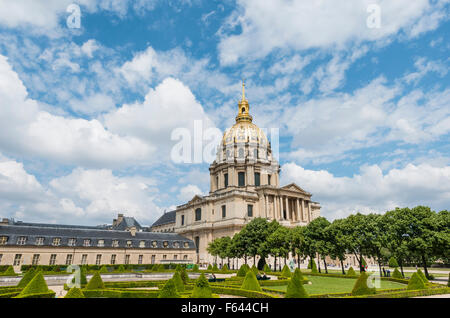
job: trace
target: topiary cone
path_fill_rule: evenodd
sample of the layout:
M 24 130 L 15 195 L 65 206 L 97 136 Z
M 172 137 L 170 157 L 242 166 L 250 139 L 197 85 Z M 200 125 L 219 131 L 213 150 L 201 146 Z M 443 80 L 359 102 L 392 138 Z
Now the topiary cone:
M 169 279 L 161 291 L 158 296 L 158 298 L 180 298 L 180 296 L 177 292 L 176 284 L 173 279 Z
M 357 275 L 354 269 L 353 270 L 353 266 L 352 268 L 351 266 L 347 272 L 347 276 L 357 276 Z
M 241 289 L 257 291 L 262 291 L 262 290 L 256 277 L 253 271 L 249 270 L 251 271 L 248 271 L 242 284 Z
M 407 289 L 408 290 L 414 290 L 425 289 L 426 287 L 424 282 L 418 273 L 413 273 L 413 274 L 409 280 L 408 282 Z
M 81 289 L 77 288 L 78 287 L 74 287 L 70 289 L 64 297 L 65 298 L 86 298 L 84 294 Z
M 191 298 L 211 298 L 212 296 L 212 291 L 208 282 L 203 272 L 197 280 L 195 286 L 191 295 Z
M 293 275 L 292 274 L 288 266 L 286 265 L 285 264 L 282 270 L 281 275 L 283 277 L 289 278 Z
M 308 298 L 309 296 L 305 289 L 303 285 L 303 276 L 300 270 L 297 268 L 294 272 L 294 273 L 288 284 L 286 293 L 285 298 Z
M 179 271 L 176 271 L 173 276 L 172 279 L 174 281 L 176 288 L 178 292 L 183 292 L 185 290 L 184 283 L 182 279 Z
M 85 289 L 90 290 L 103 289 L 105 288 L 99 272 L 95 272 L 95 273 L 91 279 L 90 280 Z
M 423 272 L 422 272 L 420 268 L 417 271 L 417 273 L 422 280 L 423 280 L 424 284 L 425 284 L 429 283 L 428 279 L 426 277 Z
M 17 286 L 17 287 L 21 288 L 25 288 L 28 284 L 34 277 L 36 275 L 36 271 L 32 268 L 30 268 L 24 275 L 20 281 L 19 282 Z
M 44 278 L 41 272 L 38 272 L 29 283 L 21 292 L 18 296 L 18 297 L 26 295 L 49 292 L 49 290 Z
M 367 295 L 374 294 L 376 293 L 375 288 L 369 288 L 367 284 L 367 281 L 369 277 L 366 272 L 362 272 L 361 274 L 356 281 L 354 286 L 352 290 L 352 294 L 353 296 L 360 295 Z
M 393 273 L 392 276 L 394 278 L 403 279 L 403 277 L 401 273 L 398 269 L 399 268 L 395 268 Z

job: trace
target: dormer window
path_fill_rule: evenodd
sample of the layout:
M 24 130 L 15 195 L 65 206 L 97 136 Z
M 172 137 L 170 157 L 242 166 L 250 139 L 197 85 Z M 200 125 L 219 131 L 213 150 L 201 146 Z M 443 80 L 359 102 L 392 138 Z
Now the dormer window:
M 61 238 L 53 238 L 52 243 L 53 246 L 60 246 L 61 240 Z
M 169 244 L 168 241 L 164 241 L 163 244 L 164 247 L 167 248 Z
M 68 241 L 68 245 L 71 246 L 75 246 L 76 244 L 76 239 L 74 238 L 70 238 Z
M 6 245 L 6 244 L 8 240 L 8 236 L 1 236 L 0 239 L 0 245 Z
M 173 246 L 174 244 L 174 248 L 179 248 L 180 246 L 179 242 L 174 242 Z
M 157 242 L 156 241 L 152 241 L 152 247 L 156 248 L 157 246 Z
M 119 247 L 119 241 L 117 240 L 113 240 L 112 243 L 112 247 Z
M 20 236 L 19 238 L 18 236 L 17 245 L 25 245 L 27 238 L 26 236 Z
M 91 240 L 89 239 L 85 239 L 83 242 L 83 246 L 85 247 L 89 247 L 91 244 Z
M 126 242 L 126 246 L 128 247 L 132 247 L 132 240 L 131 242 L 130 240 Z
M 44 243 L 44 237 L 37 237 L 35 243 L 37 245 L 43 245 Z
M 140 241 L 139 246 L 141 248 L 145 248 L 145 241 Z
M 189 247 L 189 243 L 188 242 L 184 242 L 184 247 L 187 248 Z
M 98 240 L 97 246 L 100 247 L 104 247 L 104 240 Z

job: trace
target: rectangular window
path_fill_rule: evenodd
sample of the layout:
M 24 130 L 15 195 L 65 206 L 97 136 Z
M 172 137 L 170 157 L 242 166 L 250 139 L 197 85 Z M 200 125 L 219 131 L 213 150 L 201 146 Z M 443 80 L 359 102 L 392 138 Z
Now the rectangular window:
M 59 246 L 61 241 L 61 238 L 53 238 L 52 245 L 55 246 Z
M 44 243 L 44 238 L 42 237 L 37 237 L 35 243 L 37 245 L 43 245 Z
M 201 219 L 201 208 L 197 208 L 195 211 L 195 221 L 200 221 Z
M 225 188 L 228 187 L 228 173 L 225 173 L 224 176 L 224 186 Z
M 179 255 L 174 255 L 174 260 L 177 260 L 177 256 Z
M 1 263 L 1 262 L 3 254 L 0 254 L 0 265 Z
M 167 259 L 167 255 L 163 255 L 163 260 L 166 260 Z
M 1 236 L 0 239 L 0 245 L 6 245 L 7 241 L 8 241 L 8 237 L 6 236 Z
M 152 255 L 151 258 L 151 264 L 155 264 L 155 260 L 156 256 L 154 255 Z
M 216 184 L 217 190 L 219 187 L 219 178 L 220 177 L 216 176 Z
M 72 254 L 67 254 L 66 259 L 66 265 L 70 265 L 72 264 L 73 256 Z
M 18 237 L 17 244 L 18 245 L 25 245 L 27 237 L 23 236 L 19 236 L 21 237 Z
M 102 255 L 101 254 L 97 254 L 96 257 L 96 265 L 100 265 L 101 263 L 101 259 Z
M 75 246 L 76 244 L 76 239 L 74 238 L 70 238 L 68 241 L 68 245 L 71 246 Z
M 260 174 L 261 173 L 257 172 L 254 174 L 255 182 L 255 186 L 260 186 Z
M 143 255 L 139 255 L 138 258 L 138 264 L 142 264 L 143 262 Z
M 188 258 L 188 255 L 184 255 L 183 258 L 185 260 L 189 259 Z
M 130 261 L 130 255 L 125 255 L 125 264 L 128 265 Z
M 56 261 L 56 256 L 58 255 L 54 254 L 51 254 L 50 258 L 49 265 L 55 265 Z
M 183 227 L 184 223 L 184 215 L 181 215 L 181 224 Z
M 14 262 L 13 265 L 15 266 L 19 266 L 21 264 L 21 260 L 22 254 L 15 254 Z
M 226 205 L 222 205 L 221 209 L 222 207 L 222 218 L 225 218 L 226 216 Z
M 253 205 L 248 205 L 248 217 L 253 217 Z
M 198 236 L 196 236 L 195 239 L 196 253 L 199 253 L 199 251 L 200 237 Z
M 87 263 L 87 254 L 82 254 L 81 264 L 84 265 L 88 264 Z
M 268 185 L 271 185 L 271 175 L 268 175 Z
M 238 172 L 238 186 L 241 187 L 245 186 L 245 172 Z
M 110 261 L 111 265 L 115 265 L 116 261 L 116 254 L 112 254 L 111 257 L 111 263 Z
M 32 265 L 39 265 L 40 255 L 41 254 L 34 254 L 32 260 Z

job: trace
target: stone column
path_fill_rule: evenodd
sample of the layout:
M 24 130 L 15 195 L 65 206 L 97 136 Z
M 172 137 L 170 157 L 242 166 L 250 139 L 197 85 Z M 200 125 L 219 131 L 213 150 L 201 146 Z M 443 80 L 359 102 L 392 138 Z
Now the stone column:
M 300 222 L 301 218 L 300 217 L 300 209 L 299 198 L 296 198 L 295 202 L 296 204 L 296 218 L 297 220 L 295 221 Z
M 308 219 L 310 223 L 312 219 L 311 207 L 311 203 L 312 202 L 308 201 Z
M 302 221 L 304 222 L 306 221 L 305 210 L 304 201 L 305 200 L 301 199 L 301 209 Z
M 286 219 L 289 219 L 289 209 L 288 198 L 286 195 L 285 199 L 286 211 Z
M 264 217 L 266 217 L 267 219 L 268 215 L 268 195 L 265 195 L 265 213 Z

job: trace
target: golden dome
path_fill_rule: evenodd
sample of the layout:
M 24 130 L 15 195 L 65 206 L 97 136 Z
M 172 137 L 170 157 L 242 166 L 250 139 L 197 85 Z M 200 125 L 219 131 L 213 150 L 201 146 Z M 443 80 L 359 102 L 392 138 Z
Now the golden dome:
M 252 117 L 249 113 L 249 105 L 248 101 L 245 97 L 245 84 L 243 81 L 242 86 L 242 99 L 238 103 L 238 114 L 236 117 L 236 123 L 228 130 L 224 133 L 222 141 L 222 145 L 229 145 L 233 143 L 246 143 L 244 142 L 254 143 L 263 146 L 268 146 L 268 140 L 264 132 L 259 127 L 252 123 Z

